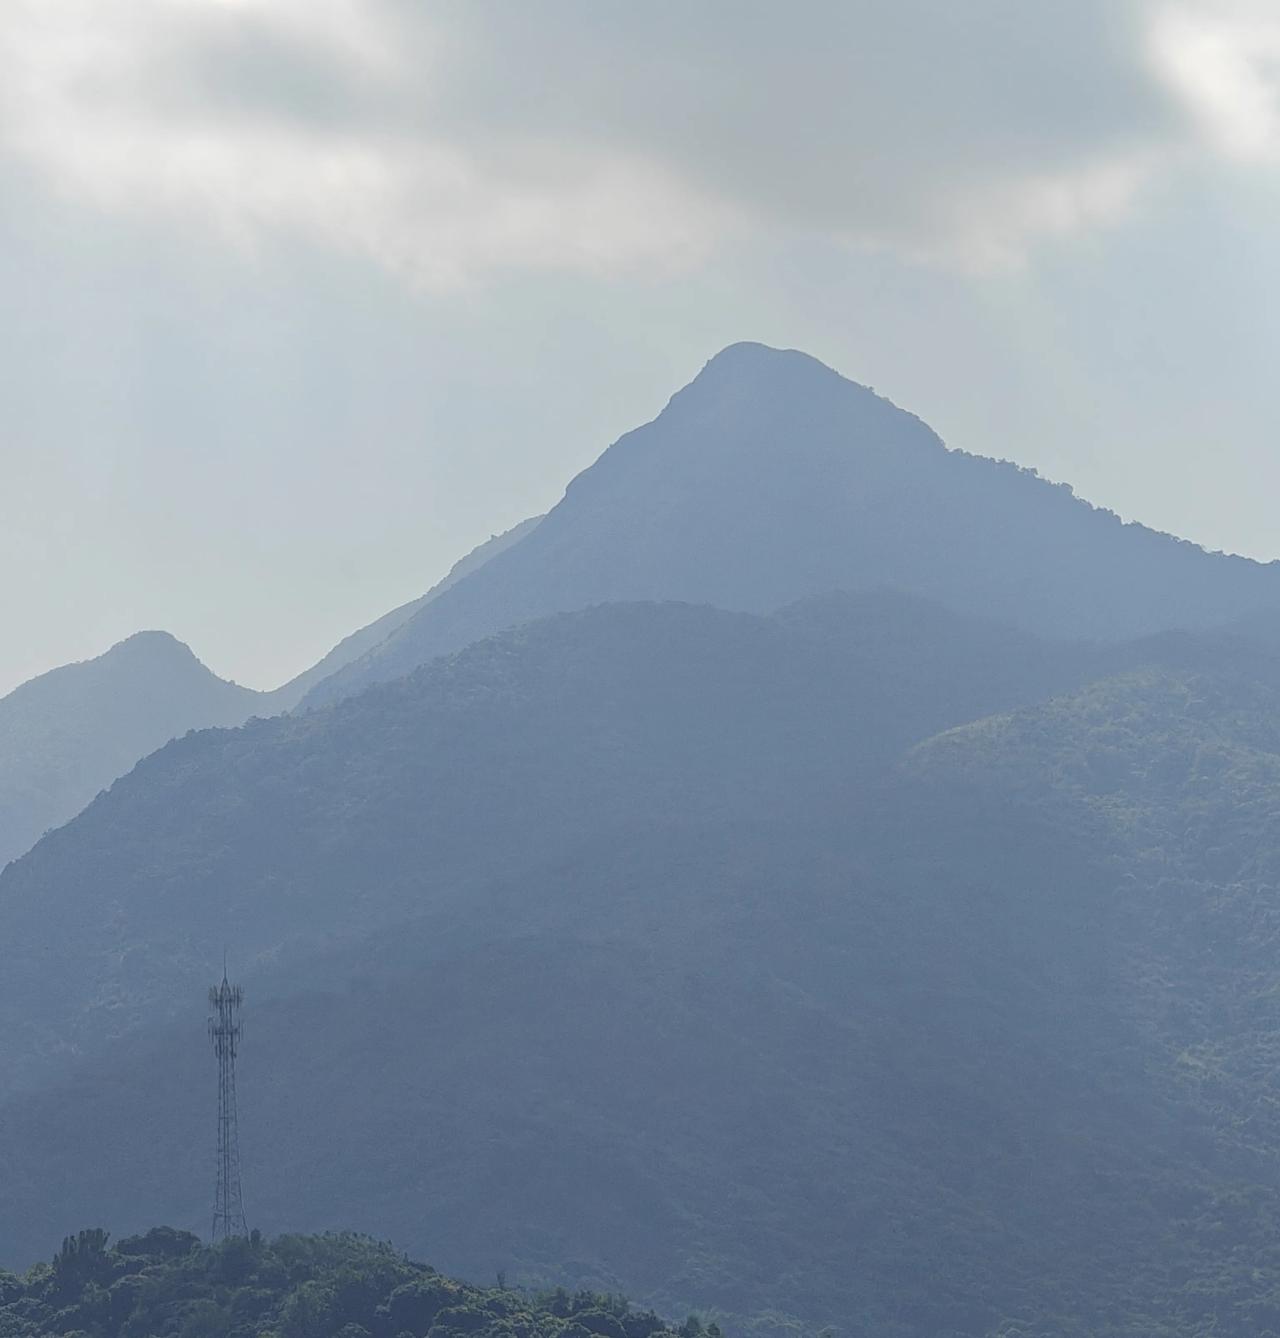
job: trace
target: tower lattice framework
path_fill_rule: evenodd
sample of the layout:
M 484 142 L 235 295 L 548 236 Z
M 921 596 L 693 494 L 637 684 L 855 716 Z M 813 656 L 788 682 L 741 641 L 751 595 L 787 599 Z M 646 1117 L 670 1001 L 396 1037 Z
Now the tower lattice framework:
M 214 1211 L 212 1237 L 214 1242 L 247 1235 L 243 1205 L 239 1153 L 236 1087 L 236 1061 L 242 1030 L 240 1011 L 243 1000 L 243 988 L 229 983 L 225 970 L 222 982 L 209 990 L 209 1035 L 217 1057 L 219 1074 L 217 1129 L 217 1184 Z

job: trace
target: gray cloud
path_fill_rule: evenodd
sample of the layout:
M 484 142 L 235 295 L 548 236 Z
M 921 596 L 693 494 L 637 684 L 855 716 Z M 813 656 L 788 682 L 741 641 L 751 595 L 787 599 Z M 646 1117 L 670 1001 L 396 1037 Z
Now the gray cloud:
M 1235 41 L 1215 10 L 1132 0 L 1076 0 L 1070 5 L 1027 5 L 1024 0 L 862 0 L 782 6 L 757 0 L 648 3 L 548 0 L 533 6 L 457 0 L 427 7 L 396 0 L 337 0 L 321 7 L 296 0 L 124 0 L 108 9 L 89 0 L 16 0 L 0 18 L 5 147 L 61 186 L 109 210 L 185 216 L 242 245 L 269 231 L 367 256 L 434 288 L 500 271 L 543 269 L 604 273 L 695 266 L 723 242 L 782 227 L 970 267 L 1017 260 L 1044 237 L 1067 236 L 1121 218 L 1187 151 L 1206 24 L 1230 46 L 1238 70 L 1261 11 L 1242 12 Z
M 530 123 L 561 141 L 576 138 L 677 165 L 681 174 L 759 216 L 778 215 L 835 233 L 932 228 L 928 215 L 962 193 L 976 197 L 993 184 L 1080 170 L 1168 138 L 1172 126 L 1167 99 L 1143 66 L 1134 12 L 1112 0 L 1089 0 L 1069 6 L 1034 6 L 1003 0 L 957 5 L 938 0 L 779 6 L 722 2 L 634 7 L 575 4 L 506 8 L 485 3 L 455 7 L 469 60 L 454 66 L 443 101 L 458 134 Z

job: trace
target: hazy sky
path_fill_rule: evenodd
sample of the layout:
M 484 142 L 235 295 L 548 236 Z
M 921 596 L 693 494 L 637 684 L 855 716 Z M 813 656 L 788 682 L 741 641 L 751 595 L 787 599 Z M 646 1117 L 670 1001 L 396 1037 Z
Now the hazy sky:
M 648 418 L 723 344 L 745 338 L 803 348 L 927 418 L 952 445 L 1033 465 L 1099 503 L 1216 548 L 1280 558 L 1280 4 L 1218 0 L 791 0 L 520 0 L 3 0 L 0 24 L 0 689 L 148 626 L 172 630 L 218 672 L 266 688 L 302 669 L 348 631 L 425 589 L 470 546 L 557 501 L 565 482 L 621 432 Z

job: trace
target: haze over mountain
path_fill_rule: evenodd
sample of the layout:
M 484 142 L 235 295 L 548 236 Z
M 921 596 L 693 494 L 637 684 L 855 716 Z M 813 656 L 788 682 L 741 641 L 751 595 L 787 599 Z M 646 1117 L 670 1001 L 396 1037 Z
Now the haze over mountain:
M 675 599 L 761 613 L 830 589 L 899 588 L 1052 636 L 1121 638 L 1173 627 L 1204 627 L 1280 605 L 1280 566 L 1216 554 L 1121 519 L 1012 464 L 949 451 L 924 422 L 803 354 L 743 342 L 723 350 L 652 422 L 624 436 L 570 484 L 563 499 L 532 533 L 416 613 L 379 645 L 310 690 L 303 705 L 314 706 L 402 674 L 433 657 L 532 618 L 618 600 Z
M 42 1252 L 67 1220 L 200 1222 L 207 1202 L 207 1064 L 196 1005 L 225 941 L 245 970 L 255 1014 L 241 1086 L 250 1200 L 261 1225 L 375 1229 L 458 1270 L 624 1287 L 671 1313 L 697 1300 L 768 1334 L 822 1326 L 853 1335 L 1052 1334 L 1177 1333 L 1187 1312 L 1226 1335 L 1265 1332 L 1280 1164 L 1248 1114 L 1271 1090 L 1261 1057 L 1272 1043 L 1266 890 L 1276 844 L 1265 815 L 1280 803 L 1280 656 L 1223 635 L 1166 635 L 1117 646 L 1057 644 L 893 593 L 808 600 L 768 618 L 677 604 L 607 606 L 535 622 L 324 710 L 184 737 L 156 754 L 0 877 L 0 931 L 14 948 L 0 992 L 4 1066 L 21 1091 L 0 1109 L 0 1253 L 17 1260 Z
M 947 452 L 922 423 L 801 355 L 735 345 L 646 428 L 615 445 L 534 528 L 419 606 L 385 641 L 310 694 L 318 709 L 185 735 L 158 750 L 0 875 L 0 1067 L 0 1256 L 21 1263 L 54 1249 L 70 1221 L 201 1226 L 209 1204 L 209 1083 L 200 1001 L 227 948 L 253 1003 L 241 1085 L 249 1213 L 264 1229 L 364 1228 L 467 1274 L 623 1289 L 668 1312 L 711 1306 L 741 1335 L 828 1332 L 854 1338 L 1235 1338 L 1280 1332 L 1280 1120 L 1280 948 L 1271 901 L 1280 871 L 1280 656 L 1273 639 L 1277 569 L 1212 555 L 1096 510 L 1015 467 Z M 751 609 L 615 598 L 645 584 L 673 585 Z M 536 604 L 564 598 L 584 607 L 530 618 Z M 1077 622 L 1088 640 L 1042 634 Z
M 26 948 L 0 983 L 0 1016 L 15 1024 L 0 1048 L 12 1082 L 46 1049 L 62 1053 L 79 1036 L 120 1030 L 182 1004 L 212 945 L 234 938 L 241 961 L 280 960 L 424 909 L 424 898 L 455 898 L 480 881 L 525 869 L 580 841 L 644 821 L 689 822 L 807 812 L 832 769 L 847 782 L 875 768 L 906 742 L 1072 678 L 1082 651 L 1049 652 L 1024 634 L 979 624 L 892 595 L 860 595 L 808 602 L 769 619 L 679 604 L 605 606 L 528 625 L 323 712 L 256 720 L 239 730 L 191 734 L 148 758 L 70 824 L 10 868 L 0 886 L 0 934 Z
M 49 671 L 0 699 L 0 867 L 27 850 L 41 834 L 76 815 L 92 797 L 156 748 L 191 729 L 241 724 L 252 715 L 271 716 L 295 706 L 308 688 L 378 643 L 416 611 L 529 532 L 539 523 L 535 517 L 485 542 L 463 558 L 431 590 L 345 638 L 313 667 L 273 691 L 257 691 L 218 679 L 186 646 L 165 632 L 139 632 L 95 659 Z
M 239 724 L 262 707 L 265 695 L 217 678 L 181 642 L 164 632 L 141 632 L 121 642 L 93 660 L 58 668 L 22 685 L 0 700 L 0 867 L 30 847 L 43 831 L 59 826 L 143 756 L 192 728 Z
M 292 709 L 312 687 L 375 648 L 412 616 L 459 581 L 532 532 L 543 517 L 532 517 L 500 534 L 494 535 L 455 563 L 446 575 L 423 595 L 391 610 L 372 622 L 345 637 L 314 665 L 277 690 L 281 709 Z
M 509 1263 L 534 1274 L 628 1280 L 646 1298 L 680 1305 L 687 1294 L 740 1313 L 798 1305 L 811 1276 L 781 1289 L 773 1265 L 757 1264 L 740 1215 L 713 1207 L 763 1147 L 739 1100 L 748 1099 L 771 1130 L 788 1107 L 768 1107 L 793 1086 L 747 1001 L 786 900 L 835 897 L 850 870 L 848 845 L 824 839 L 902 747 L 934 730 L 1081 680 L 1095 652 L 1043 647 L 1027 636 L 884 594 L 807 602 L 768 619 L 682 605 L 614 605 L 532 624 L 327 710 L 190 736 L 157 753 L 0 879 L 0 932 L 19 949 L 0 989 L 6 1072 L 34 1089 L 5 1108 L 0 1160 L 8 1187 L 0 1248 L 10 1256 L 35 1249 L 55 1216 L 194 1220 L 206 1194 L 203 1149 L 184 1132 L 204 1054 L 179 1058 L 167 1020 L 180 1022 L 226 940 L 259 993 L 258 1031 L 286 1109 L 255 1113 L 247 1069 L 245 1121 L 279 1134 L 257 1184 L 258 1212 L 381 1229 L 467 1270 Z M 312 994 L 334 988 L 352 995 L 349 1022 L 334 1029 L 333 1073 L 366 1113 L 380 1111 L 375 1164 L 363 1131 L 346 1140 L 324 1114 L 299 1119 L 327 1066 L 300 1033 Z M 803 1136 L 762 1167 L 759 1233 L 800 1230 L 791 1196 L 763 1188 L 788 1177 L 787 1156 L 810 1156 Z M 690 1084 L 689 1128 L 666 1171 L 641 1149 L 670 1119 L 652 1104 Z M 498 1236 L 473 1175 L 511 1177 Z M 300 1194 L 286 1185 L 325 1146 L 332 1165 Z M 95 1121 L 96 1171 L 76 1154 L 82 1117 Z M 755 1045 L 767 1067 L 733 1077 L 727 1059 Z M 808 911 L 797 920 L 796 971 L 813 949 Z M 542 1167 L 532 1181 L 499 1150 L 507 1144 Z M 812 1302 L 822 1316 L 838 1303 L 825 1276 Z M 99 1063 L 131 1076 L 103 1087 Z M 116 1137 L 146 1148 L 146 1170 Z M 795 891 L 782 895 L 792 855 Z
M 0 406 L 0 1307 L 0 1338 L 1280 1338 L 1280 404 L 1273 367 L 1280 352 L 1280 3 L 1250 0 L 1084 0 L 1058 5 L 812 0 L 803 5 L 224 0 L 0 3 Z

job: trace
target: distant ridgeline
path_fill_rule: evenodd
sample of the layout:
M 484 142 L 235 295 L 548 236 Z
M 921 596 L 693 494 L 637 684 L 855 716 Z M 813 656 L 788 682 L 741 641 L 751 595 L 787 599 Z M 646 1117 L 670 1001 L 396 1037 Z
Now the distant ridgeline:
M 613 1296 L 561 1289 L 535 1294 L 507 1287 L 503 1279 L 488 1290 L 452 1280 L 380 1243 L 355 1235 L 283 1236 L 269 1242 L 257 1234 L 206 1248 L 190 1233 L 161 1227 L 112 1245 L 105 1230 L 88 1230 L 67 1238 L 51 1263 L 34 1266 L 23 1278 L 0 1271 L 0 1334 L 5 1338 L 166 1338 L 420 1338 L 592 1338 L 649 1338 L 653 1335 L 718 1338 L 719 1326 L 691 1317 L 677 1329 Z
M 1276 1338 L 1280 1307 L 1280 568 L 1214 555 L 1109 515 L 1016 467 L 951 452 L 918 420 L 801 355 L 738 345 L 581 476 L 547 517 L 475 555 L 451 583 L 344 641 L 294 711 L 169 742 L 0 873 L 0 1258 L 21 1267 L 52 1254 L 68 1223 L 110 1221 L 122 1231 L 208 1222 L 215 1090 L 200 1001 L 226 946 L 254 1002 L 251 1038 L 236 1068 L 246 1195 L 264 1232 L 343 1226 L 388 1236 L 451 1273 L 624 1293 L 666 1315 L 708 1306 L 737 1338 Z M 208 1251 L 150 1236 L 107 1251 L 95 1236 L 3 1293 L 0 1335 L 415 1334 L 663 1333 L 606 1303 L 464 1289 L 365 1242 L 296 1239 Z M 62 793 L 128 700 L 161 740 L 223 690 L 167 642 L 143 643 L 0 702 L 0 762 L 13 757 L 8 794 Z M 163 685 L 193 681 L 159 726 L 150 706 Z M 106 760 L 124 767 L 149 738 L 139 727 Z

